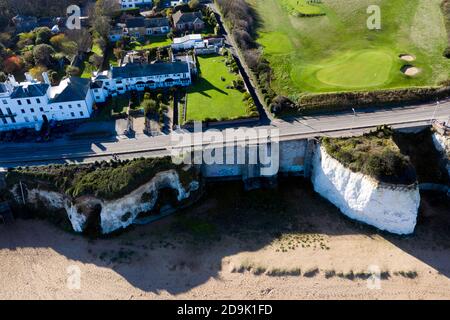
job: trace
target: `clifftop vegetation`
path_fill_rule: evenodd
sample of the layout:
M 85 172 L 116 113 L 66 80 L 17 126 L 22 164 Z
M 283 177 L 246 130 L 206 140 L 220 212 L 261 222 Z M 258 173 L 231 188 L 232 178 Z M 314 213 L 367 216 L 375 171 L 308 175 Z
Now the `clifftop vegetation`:
M 44 189 L 58 192 L 62 192 L 74 198 L 86 195 L 95 196 L 107 200 L 116 199 L 128 194 L 142 185 L 150 181 L 157 173 L 168 170 L 174 169 L 178 172 L 181 182 L 185 187 L 195 176 L 194 169 L 184 170 L 181 165 L 178 166 L 173 164 L 170 157 L 147 159 L 142 158 L 128 161 L 117 161 L 78 165 L 55 165 L 36 167 L 19 168 L 10 170 L 6 176 L 6 183 L 9 188 L 21 181 L 29 187 L 38 187 Z
M 393 132 L 390 128 L 384 127 L 380 127 L 376 131 L 358 137 L 342 138 L 322 138 L 322 144 L 325 148 L 326 152 L 345 166 L 354 172 L 359 172 L 371 176 L 379 181 L 388 183 L 411 184 L 416 182 L 416 173 L 408 157 L 402 154 L 393 140 Z

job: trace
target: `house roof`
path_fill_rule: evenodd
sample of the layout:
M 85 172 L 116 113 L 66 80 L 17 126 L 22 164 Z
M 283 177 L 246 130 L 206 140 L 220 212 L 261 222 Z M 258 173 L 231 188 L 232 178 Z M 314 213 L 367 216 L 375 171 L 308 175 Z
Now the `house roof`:
M 55 96 L 51 101 L 53 103 L 65 102 L 76 101 L 84 100 L 90 88 L 91 83 L 90 79 L 87 79 L 75 77 L 71 77 L 64 80 L 59 85 L 63 87 L 61 91 L 57 94 Z
M 186 12 L 184 13 L 180 11 L 178 11 L 172 15 L 174 24 L 176 25 L 184 23 L 194 23 L 203 22 L 202 19 L 203 17 L 201 12 L 200 11 L 196 12 Z
M 202 35 L 200 34 L 190 34 L 183 37 L 174 38 L 173 41 L 174 44 L 177 44 L 189 41 L 191 40 L 196 41 L 202 41 Z
M 165 18 L 155 18 L 145 19 L 145 26 L 149 28 L 160 27 L 168 27 L 169 25 L 169 21 L 168 19 L 164 17 Z
M 158 75 L 174 74 L 179 73 L 184 73 L 189 72 L 189 68 L 187 64 L 183 62 L 173 62 L 169 63 L 165 63 L 143 64 L 128 64 L 122 67 L 112 67 L 110 74 L 110 78 L 114 79 L 117 78 L 127 78 L 144 77 Z
M 126 20 L 125 24 L 127 28 L 138 28 L 145 27 L 145 18 L 143 17 L 138 17 L 136 18 L 131 18 Z
M 7 87 L 2 83 L 0 83 L 0 93 L 4 93 L 8 92 Z
M 29 84 L 26 84 L 14 87 L 11 97 L 13 99 L 29 98 L 34 97 L 40 97 L 45 95 L 49 86 L 48 84 L 42 83 L 33 83 Z

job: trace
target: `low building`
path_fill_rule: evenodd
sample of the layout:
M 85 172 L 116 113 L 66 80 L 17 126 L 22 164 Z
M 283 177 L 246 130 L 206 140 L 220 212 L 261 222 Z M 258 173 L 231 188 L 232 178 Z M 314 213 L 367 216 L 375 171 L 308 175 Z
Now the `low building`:
M 145 18 L 143 17 L 138 17 L 134 18 L 131 18 L 126 20 L 125 24 L 124 33 L 132 37 L 140 38 L 146 34 Z
M 176 31 L 199 31 L 204 29 L 205 25 L 201 11 L 195 12 L 186 12 L 176 11 L 172 16 L 173 22 L 173 26 Z
M 209 38 L 203 40 L 203 46 L 197 46 L 194 50 L 196 55 L 220 54 L 220 49 L 223 48 L 224 44 L 224 39 L 222 38 Z
M 148 89 L 168 88 L 189 86 L 192 82 L 191 71 L 189 63 L 176 61 L 171 63 L 161 62 L 150 64 L 129 64 L 119 67 L 113 67 L 109 70 L 95 75 L 92 80 L 93 84 L 93 95 L 96 102 L 104 102 L 108 96 L 114 96 L 134 90 L 141 91 Z
M 159 35 L 166 34 L 170 32 L 170 25 L 169 20 L 165 17 L 160 17 L 156 18 L 151 18 L 145 19 L 145 23 L 146 33 L 148 35 Z
M 25 82 L 18 83 L 13 76 L 10 76 L 8 81 L 0 84 L 0 131 L 6 131 L 27 128 L 35 128 L 38 130 L 46 120 L 53 120 L 57 121 L 81 119 L 90 117 L 93 109 L 94 100 L 90 86 L 90 80 L 74 77 L 72 77 L 62 80 L 58 86 L 51 86 L 47 74 L 43 73 L 45 83 L 39 82 L 33 79 L 27 73 Z
M 20 15 L 17 15 L 11 19 L 15 27 L 17 33 L 28 32 L 32 31 L 33 30 L 37 27 L 38 27 L 38 21 L 37 17 Z
M 153 1 L 151 0 L 118 0 L 122 9 L 127 9 L 141 7 L 151 7 L 153 3 Z
M 201 34 L 191 34 L 183 37 L 175 38 L 173 40 L 172 49 L 176 51 L 185 50 L 189 50 L 204 46 L 203 40 Z
M 162 35 L 166 34 L 170 32 L 170 24 L 168 19 L 164 17 L 152 18 L 137 17 L 133 17 L 126 20 L 122 23 L 118 23 L 115 27 L 110 30 L 109 36 L 109 40 L 113 42 L 119 41 L 123 36 L 127 35 L 131 37 L 141 38 L 145 36 L 158 35 Z

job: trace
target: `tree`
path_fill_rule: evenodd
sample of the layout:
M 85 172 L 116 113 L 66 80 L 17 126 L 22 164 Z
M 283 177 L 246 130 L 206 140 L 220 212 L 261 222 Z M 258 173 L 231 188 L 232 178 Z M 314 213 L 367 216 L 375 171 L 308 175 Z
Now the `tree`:
M 39 27 L 41 28 L 36 28 L 34 32 L 35 32 L 36 36 L 36 41 L 35 41 L 37 45 L 40 44 L 49 44 L 50 42 L 50 38 L 52 37 L 52 33 L 50 29 L 47 27 Z
M 125 51 L 123 49 L 119 48 L 114 48 L 113 51 L 114 56 L 116 57 L 117 61 L 121 61 L 125 55 Z
M 0 82 L 4 82 L 8 80 L 6 79 L 8 79 L 6 74 L 4 72 L 0 71 Z
M 189 4 L 189 8 L 192 10 L 196 10 L 198 9 L 200 5 L 199 0 L 190 0 L 188 6 Z
M 29 72 L 33 78 L 39 80 L 39 81 L 43 81 L 42 73 L 47 71 L 47 69 L 45 66 L 39 65 L 40 66 L 36 66 L 30 69 Z
M 42 65 L 47 67 L 51 66 L 52 62 L 52 54 L 54 54 L 54 48 L 47 44 L 41 44 L 36 46 L 35 46 L 33 50 L 33 54 L 34 60 L 36 65 Z
M 157 114 L 158 110 L 158 105 L 155 100 L 150 99 L 149 100 L 145 100 L 143 103 L 144 112 L 146 116 L 148 116 L 152 114 Z
M 3 61 L 3 71 L 7 73 L 13 73 L 17 71 L 19 71 L 24 67 L 23 62 L 21 58 L 17 56 L 10 56 Z
M 92 46 L 92 37 L 89 31 L 83 28 L 82 29 L 76 30 L 68 30 L 66 33 L 69 39 L 75 43 L 77 47 L 78 52 L 89 52 Z
M 103 57 L 100 56 L 96 54 L 92 54 L 89 58 L 89 62 L 97 69 L 102 65 L 103 61 Z
M 78 76 L 80 73 L 80 69 L 74 66 L 68 66 L 66 70 L 66 74 L 69 76 Z

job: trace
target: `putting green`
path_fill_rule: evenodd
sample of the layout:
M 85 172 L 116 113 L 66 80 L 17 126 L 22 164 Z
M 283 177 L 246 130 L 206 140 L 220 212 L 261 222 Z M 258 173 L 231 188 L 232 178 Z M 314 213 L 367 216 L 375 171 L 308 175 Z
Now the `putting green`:
M 382 50 L 360 50 L 358 51 L 353 51 L 337 54 L 331 58 L 321 61 L 316 64 L 311 64 L 304 67 L 293 68 L 291 72 L 291 79 L 295 82 L 316 88 L 362 88 L 382 86 L 390 82 L 395 59 L 395 54 Z

